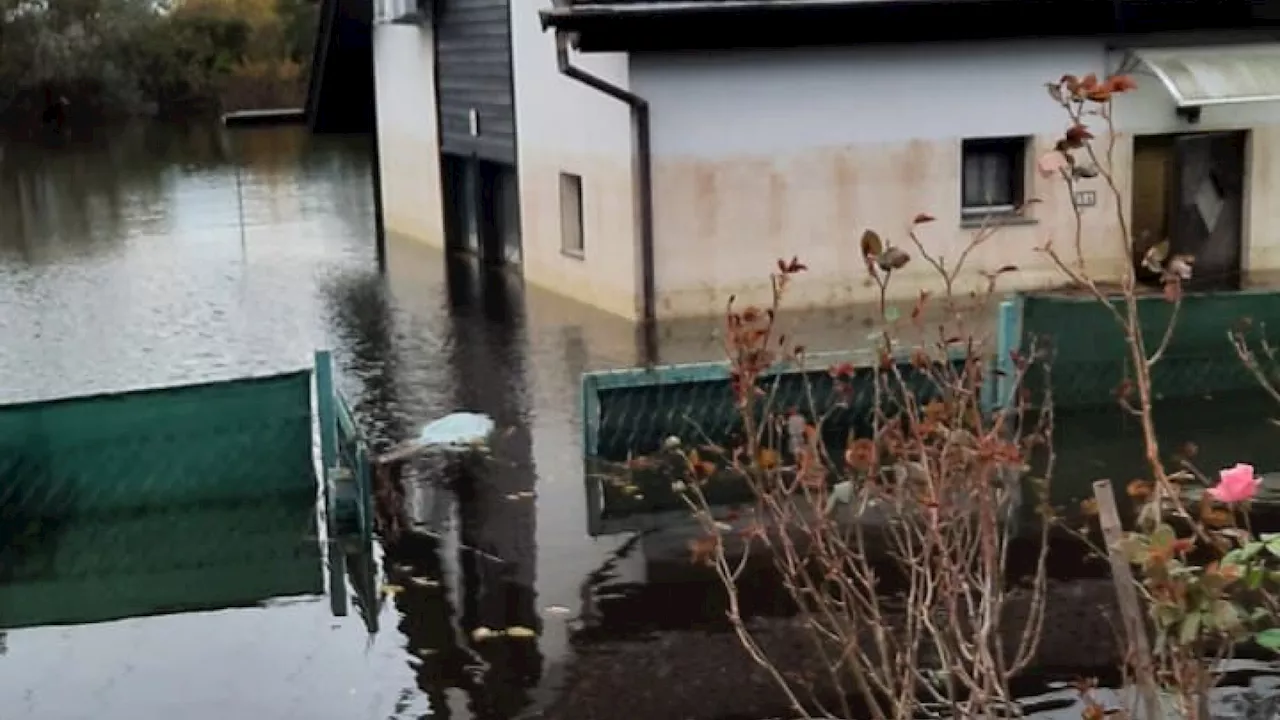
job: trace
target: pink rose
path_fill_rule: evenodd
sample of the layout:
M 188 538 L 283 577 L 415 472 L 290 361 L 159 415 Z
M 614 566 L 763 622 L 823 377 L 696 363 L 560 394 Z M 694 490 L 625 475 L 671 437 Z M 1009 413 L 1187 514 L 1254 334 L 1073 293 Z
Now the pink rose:
M 1254 474 L 1254 469 L 1252 465 L 1238 463 L 1234 467 L 1220 470 L 1220 483 L 1207 491 L 1212 497 L 1222 503 L 1231 504 L 1247 501 L 1254 496 L 1261 482 Z

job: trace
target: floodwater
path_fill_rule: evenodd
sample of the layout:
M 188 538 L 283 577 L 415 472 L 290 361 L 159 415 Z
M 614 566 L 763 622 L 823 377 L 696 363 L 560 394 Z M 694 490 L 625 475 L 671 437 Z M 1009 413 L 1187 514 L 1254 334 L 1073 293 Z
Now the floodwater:
M 411 545 L 393 563 L 407 574 L 444 574 L 441 592 L 405 591 L 381 608 L 379 632 L 370 636 L 358 612 L 334 618 L 324 597 L 298 598 L 261 607 L 169 615 L 87 625 L 14 630 L 0 646 L 0 713 L 5 719 L 264 718 L 508 717 L 535 700 L 565 658 L 567 624 L 580 604 L 582 581 L 607 561 L 616 543 L 586 538 L 577 409 L 578 376 L 587 367 L 634 364 L 634 334 L 607 318 L 540 297 L 529 301 L 516 278 L 485 274 L 465 263 L 448 268 L 439 254 L 392 242 L 385 277 L 378 269 L 369 161 L 361 138 L 312 138 L 299 128 L 245 130 L 136 127 L 93 138 L 49 138 L 0 146 L 0 401 L 10 402 L 274 373 L 308 367 L 315 348 L 333 348 L 342 387 L 380 446 L 404 439 L 421 423 L 459 408 L 491 413 L 503 430 L 501 462 L 485 487 L 424 501 L 444 540 Z M 491 650 L 471 647 L 470 630 L 517 624 L 540 628 L 541 638 Z M 509 500 L 507 495 L 537 487 L 539 499 Z
M 392 237 L 380 271 L 365 139 L 312 137 L 299 128 L 241 130 L 146 126 L 89 136 L 0 143 L 0 403 L 277 373 L 309 366 L 314 349 L 331 348 L 337 361 L 340 385 L 379 448 L 406 438 L 422 423 L 457 409 L 489 413 L 502 431 L 481 482 L 451 491 L 415 482 L 407 500 L 412 521 L 428 531 L 363 561 L 388 568 L 374 583 L 404 587 L 379 606 L 335 615 L 327 598 L 315 593 L 252 606 L 144 617 L 92 624 L 22 628 L 0 634 L 0 714 L 6 720 L 126 720 L 180 716 L 196 720 L 318 718 L 510 718 L 552 703 L 572 658 L 570 630 L 586 623 L 613 635 L 689 626 L 722 615 L 706 584 L 688 580 L 677 567 L 645 562 L 628 538 L 587 538 L 578 393 L 583 370 L 641 364 L 656 349 L 615 319 L 526 287 L 513 275 L 490 271 Z M 695 323 L 665 329 L 656 350 L 662 361 L 712 359 L 718 348 L 707 326 Z M 813 348 L 822 350 L 821 327 L 859 325 L 853 311 L 804 321 Z M 474 642 L 476 628 L 535 628 L 537 639 Z M 611 713 L 628 690 L 625 670 L 616 689 L 598 690 Z M 602 662 L 625 666 L 633 649 L 606 653 Z M 1057 717 L 1078 717 L 1078 709 L 1059 697 Z M 664 676 L 672 655 L 662 649 L 655 677 Z M 772 610 L 766 594 L 756 599 L 756 610 Z M 734 680 L 714 692 L 734 693 Z

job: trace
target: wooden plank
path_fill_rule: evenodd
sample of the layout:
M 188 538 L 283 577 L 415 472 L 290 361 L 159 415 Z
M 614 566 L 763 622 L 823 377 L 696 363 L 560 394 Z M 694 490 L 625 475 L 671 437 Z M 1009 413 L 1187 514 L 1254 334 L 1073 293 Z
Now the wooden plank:
M 222 124 L 228 128 L 241 127 L 294 125 L 305 124 L 307 119 L 305 108 L 274 108 L 272 109 L 244 110 L 226 113 L 222 117 Z
M 1161 716 L 1159 693 L 1155 682 L 1154 669 L 1145 621 L 1128 558 L 1124 554 L 1121 546 L 1124 535 L 1110 480 L 1103 479 L 1093 482 L 1094 495 L 1098 506 L 1100 525 L 1107 547 L 1110 566 L 1125 629 L 1125 633 L 1142 705 L 1133 716 L 1139 720 L 1157 720 Z

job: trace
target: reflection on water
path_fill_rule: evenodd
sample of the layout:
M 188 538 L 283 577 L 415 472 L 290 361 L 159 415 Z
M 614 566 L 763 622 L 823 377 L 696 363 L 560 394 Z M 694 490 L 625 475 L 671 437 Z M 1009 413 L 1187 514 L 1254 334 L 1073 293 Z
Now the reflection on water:
M 277 523 L 273 542 L 226 537 L 223 521 L 188 520 L 189 529 L 227 553 L 302 548 L 271 581 L 299 580 L 284 590 L 266 583 L 255 598 L 303 593 L 301 601 L 243 607 L 213 568 L 195 569 L 182 584 L 215 609 L 84 625 L 28 627 L 0 635 L 0 705 L 5 719 L 194 717 L 501 718 L 541 698 L 564 668 L 571 616 L 590 626 L 641 631 L 724 615 L 722 605 L 682 557 L 645 560 L 643 542 L 586 539 L 578 395 L 583 370 L 632 365 L 647 355 L 630 327 L 548 295 L 522 288 L 518 280 L 402 242 L 389 248 L 386 275 L 377 272 L 369 165 L 363 138 L 314 138 L 298 129 L 221 130 L 141 126 L 94 138 L 3 145 L 0 164 L 0 402 L 271 373 L 308 366 L 314 349 L 330 346 L 340 367 L 338 382 L 379 449 L 400 441 L 422 423 L 458 409 L 489 413 L 500 427 L 492 457 L 449 471 L 427 460 L 407 469 L 404 501 L 412 528 L 374 556 L 351 547 L 330 557 L 335 575 L 347 578 L 351 612 L 340 618 L 313 590 L 329 575 L 316 556 L 315 542 Z M 718 346 L 705 325 L 683 324 L 663 330 L 663 361 L 714 358 Z M 833 326 L 864 335 L 855 316 L 836 314 L 803 330 L 813 348 L 846 342 Z M 33 553 L 0 563 L 0 598 L 36 566 L 70 562 Z M 1269 448 L 1260 437 L 1250 450 L 1199 441 L 1216 460 L 1247 460 Z M 143 560 L 113 557 L 98 528 L 77 543 L 108 566 Z M 538 639 L 475 640 L 477 628 L 535 628 Z M 98 590 L 64 590 L 59 602 L 92 607 Z M 181 558 L 181 543 L 158 532 L 147 537 Z M 777 611 L 771 592 L 753 595 L 753 610 Z M 0 628 L 22 624 L 1 598 Z M 404 590 L 378 597 L 382 585 Z M 270 514 L 269 504 L 247 514 Z
M 315 348 L 331 347 L 339 366 L 338 382 L 379 449 L 400 441 L 422 423 L 461 408 L 489 413 L 501 427 L 492 458 L 446 477 L 428 462 L 410 469 L 406 500 L 416 531 L 385 548 L 385 558 L 334 545 L 327 569 L 315 558 L 315 540 L 299 537 L 312 584 L 336 575 L 348 581 L 332 598 L 232 609 L 233 601 L 211 603 L 220 609 L 94 624 L 14 630 L 6 639 L 0 702 L 6 718 L 139 718 L 180 713 L 203 717 L 508 717 L 544 692 L 566 660 L 569 620 L 594 590 L 587 580 L 622 540 L 586 540 L 577 385 L 581 371 L 636 362 L 635 335 L 629 326 L 544 294 L 524 291 L 517 279 L 463 262 L 446 266 L 440 256 L 410 243 L 393 247 L 386 275 L 378 273 L 366 142 L 359 138 L 315 138 L 298 129 L 223 130 L 140 126 L 94 138 L 5 145 L 0 162 L 0 373 L 0 402 L 232 378 L 306 367 Z M 539 638 L 477 641 L 476 629 L 534 628 Z M 651 618 L 671 615 L 662 603 L 637 604 Z M 207 572 L 188 589 L 202 596 L 214 577 Z M 632 552 L 619 572 L 624 579 L 638 577 Z M 204 524 L 203 539 L 219 545 L 220 533 Z M 378 598 L 383 584 L 405 590 Z

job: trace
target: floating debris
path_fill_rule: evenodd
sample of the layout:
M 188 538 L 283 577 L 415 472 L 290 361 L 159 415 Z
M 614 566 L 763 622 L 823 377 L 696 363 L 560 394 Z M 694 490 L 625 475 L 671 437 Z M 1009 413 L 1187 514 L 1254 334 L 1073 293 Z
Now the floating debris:
M 431 422 L 421 428 L 417 437 L 399 444 L 377 458 L 376 462 L 383 464 L 399 462 L 432 450 L 448 453 L 482 452 L 487 450 L 488 441 L 494 432 L 495 424 L 492 418 L 483 414 L 464 412 L 457 412 Z
M 536 493 L 531 491 L 520 491 L 522 492 L 510 493 L 504 497 L 508 500 L 530 499 L 536 497 Z
M 426 448 L 436 448 L 444 450 L 469 450 L 485 445 L 494 431 L 495 424 L 492 418 L 483 414 L 464 412 L 457 412 L 431 422 L 422 427 L 416 440 L 417 445 Z
M 533 629 L 522 626 L 512 626 L 503 630 L 496 630 L 482 626 L 476 628 L 471 634 L 473 641 L 479 642 L 505 636 L 517 639 L 528 639 L 537 637 L 537 633 Z
M 544 612 L 550 615 L 557 615 L 561 616 L 570 614 L 571 610 L 567 606 L 561 605 L 549 605 L 544 608 Z
M 415 585 L 421 587 L 440 587 L 440 581 L 425 577 L 416 576 L 410 578 L 410 582 Z
M 393 597 L 405 590 L 402 586 L 391 584 L 386 584 L 381 587 L 383 595 L 391 596 Z

